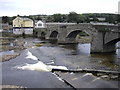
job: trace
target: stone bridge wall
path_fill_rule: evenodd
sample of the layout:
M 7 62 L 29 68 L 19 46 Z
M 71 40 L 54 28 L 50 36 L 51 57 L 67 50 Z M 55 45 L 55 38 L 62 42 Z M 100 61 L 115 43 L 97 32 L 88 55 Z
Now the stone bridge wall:
M 76 43 L 75 39 L 71 38 L 66 38 L 71 32 L 79 30 L 80 31 L 86 32 L 88 34 L 92 37 L 91 46 L 91 51 L 92 53 L 97 52 L 111 52 L 115 51 L 115 43 L 113 44 L 108 44 L 107 46 L 107 42 L 108 43 L 119 38 L 120 38 L 120 32 L 117 25 L 96 25 L 85 23 L 80 24 L 70 23 L 47 23 L 47 25 L 46 23 L 47 27 L 46 29 L 38 30 L 38 37 L 40 37 L 41 33 L 41 32 L 45 32 L 46 33 L 45 38 L 47 39 L 51 39 L 50 36 L 53 31 L 57 31 L 58 33 L 57 37 L 54 38 L 58 40 L 58 43 Z

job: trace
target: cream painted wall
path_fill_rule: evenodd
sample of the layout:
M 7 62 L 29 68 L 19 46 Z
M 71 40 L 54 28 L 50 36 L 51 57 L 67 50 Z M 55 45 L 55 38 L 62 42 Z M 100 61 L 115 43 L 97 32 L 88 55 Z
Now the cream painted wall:
M 16 17 L 13 21 L 13 33 L 17 35 L 21 35 L 20 34 L 22 35 L 23 33 L 31 35 L 33 34 L 33 30 L 34 24 L 33 20 L 32 20 L 28 18 L 26 18 Z M 15 28 L 14 29 L 14 27 L 15 27 Z M 20 27 L 22 28 L 19 28 Z
M 33 21 L 31 20 L 25 20 L 24 23 L 24 27 L 33 27 Z
M 24 18 L 22 18 L 18 17 L 14 19 L 13 22 L 13 27 L 33 27 L 33 20 L 29 19 L 30 20 L 24 20 Z
M 23 19 L 19 17 L 18 17 L 14 19 L 13 22 L 13 27 L 22 27 L 23 25 Z

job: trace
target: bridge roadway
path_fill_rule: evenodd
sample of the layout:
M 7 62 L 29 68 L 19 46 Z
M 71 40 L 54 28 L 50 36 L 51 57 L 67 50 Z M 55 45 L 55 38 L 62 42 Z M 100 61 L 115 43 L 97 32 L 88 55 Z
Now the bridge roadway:
M 44 38 L 50 40 L 58 40 L 56 41 L 60 44 L 66 44 L 77 43 L 76 38 L 76 37 L 80 32 L 84 32 L 91 36 L 91 53 L 98 53 L 115 52 L 116 50 L 116 48 L 115 47 L 117 42 L 120 41 L 120 33 L 119 24 L 117 25 L 111 24 L 107 24 L 91 23 L 82 23 L 78 24 L 72 23 L 46 23 L 46 28 L 43 28 L 35 29 L 35 34 L 37 37 Z

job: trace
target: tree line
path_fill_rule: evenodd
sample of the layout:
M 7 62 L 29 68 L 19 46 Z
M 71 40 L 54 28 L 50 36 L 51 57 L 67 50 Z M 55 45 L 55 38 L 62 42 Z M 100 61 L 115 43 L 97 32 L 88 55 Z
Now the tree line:
M 69 14 L 61 14 L 59 13 L 51 15 L 34 15 L 24 16 L 22 17 L 27 17 L 33 19 L 34 21 L 37 20 L 42 20 L 48 22 L 64 22 L 79 23 L 83 23 L 98 22 L 106 22 L 115 24 L 120 23 L 120 15 L 116 14 L 102 13 L 91 13 L 79 14 L 73 11 L 74 12 L 69 12 Z M 2 23 L 10 23 L 8 24 L 12 25 L 12 21 L 16 16 L 11 17 L 5 16 L 3 16 L 2 19 Z M 99 20 L 99 18 L 103 18 L 106 20 Z

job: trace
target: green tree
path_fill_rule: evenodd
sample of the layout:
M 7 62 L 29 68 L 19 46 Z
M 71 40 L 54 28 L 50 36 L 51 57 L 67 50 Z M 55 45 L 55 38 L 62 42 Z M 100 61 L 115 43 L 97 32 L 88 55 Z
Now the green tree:
M 53 22 L 54 18 L 53 20 L 53 15 L 49 15 L 46 20 L 46 22 Z
M 62 22 L 63 21 L 62 16 L 61 14 L 54 14 L 53 17 L 53 21 L 56 22 Z
M 83 23 L 85 20 L 85 16 L 81 14 L 80 13 L 77 21 L 79 23 Z
M 9 17 L 7 16 L 3 16 L 2 19 L 2 23 L 9 23 Z
M 67 17 L 65 14 L 61 14 L 57 13 L 59 14 L 54 14 L 53 17 L 53 21 L 56 22 L 65 22 L 67 18 Z
M 66 21 L 71 22 L 78 22 L 79 20 L 79 14 L 78 14 L 75 12 L 70 12 L 68 15 L 68 20 Z

